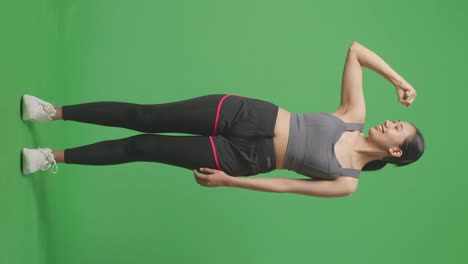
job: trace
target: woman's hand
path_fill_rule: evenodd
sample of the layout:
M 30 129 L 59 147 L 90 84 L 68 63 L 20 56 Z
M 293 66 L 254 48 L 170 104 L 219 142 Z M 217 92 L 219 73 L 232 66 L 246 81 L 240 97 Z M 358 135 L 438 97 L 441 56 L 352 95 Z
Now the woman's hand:
M 206 174 L 199 173 L 195 168 L 194 170 L 195 180 L 196 180 L 198 184 L 208 187 L 212 187 L 227 186 L 228 183 L 232 176 L 227 175 L 227 174 L 222 171 L 214 169 L 206 168 L 200 168 L 200 171 Z
M 414 100 L 416 96 L 416 92 L 414 88 L 407 82 L 404 80 L 402 80 L 395 85 L 397 92 L 398 100 L 404 105 L 408 107 L 411 105 Z

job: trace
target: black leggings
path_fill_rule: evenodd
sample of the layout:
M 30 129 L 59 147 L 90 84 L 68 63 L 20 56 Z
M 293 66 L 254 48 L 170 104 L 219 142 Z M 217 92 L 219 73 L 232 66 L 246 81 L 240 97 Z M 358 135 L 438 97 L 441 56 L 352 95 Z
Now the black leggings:
M 275 161 L 273 141 L 274 131 L 278 107 L 270 102 L 235 95 L 213 94 L 175 102 L 148 105 L 144 105 L 122 102 L 95 102 L 64 106 L 62 108 L 63 119 L 100 125 L 126 128 L 146 133 L 121 139 L 103 141 L 88 145 L 66 149 L 64 155 L 65 163 L 75 164 L 102 165 L 118 164 L 139 161 L 158 162 L 194 170 L 203 167 L 219 169 L 232 176 L 248 176 L 271 171 L 275 169 Z M 167 132 L 196 134 L 201 136 L 171 136 L 152 134 L 147 133 L 164 133 Z

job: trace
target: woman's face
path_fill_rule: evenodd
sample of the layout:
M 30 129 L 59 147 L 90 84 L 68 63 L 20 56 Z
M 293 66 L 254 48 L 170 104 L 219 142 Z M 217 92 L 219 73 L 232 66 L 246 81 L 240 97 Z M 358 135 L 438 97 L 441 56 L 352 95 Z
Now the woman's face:
M 399 120 L 395 121 L 391 121 L 387 120 L 380 125 L 370 128 L 368 138 L 372 142 L 376 144 L 383 149 L 388 149 L 397 147 L 402 144 L 405 140 L 407 138 L 414 135 L 417 132 L 414 126 L 407 122 L 401 121 Z

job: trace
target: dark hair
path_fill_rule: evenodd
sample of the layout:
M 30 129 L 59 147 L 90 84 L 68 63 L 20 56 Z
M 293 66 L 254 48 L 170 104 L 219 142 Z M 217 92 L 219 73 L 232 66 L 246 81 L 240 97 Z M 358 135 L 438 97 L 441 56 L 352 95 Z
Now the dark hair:
M 402 156 L 398 158 L 392 157 L 381 159 L 376 160 L 369 162 L 363 167 L 362 171 L 374 171 L 382 168 L 388 164 L 391 163 L 399 167 L 407 165 L 416 161 L 423 155 L 425 147 L 424 140 L 422 135 L 418 129 L 413 125 L 416 129 L 416 133 L 412 136 L 407 138 L 399 147 L 403 152 Z

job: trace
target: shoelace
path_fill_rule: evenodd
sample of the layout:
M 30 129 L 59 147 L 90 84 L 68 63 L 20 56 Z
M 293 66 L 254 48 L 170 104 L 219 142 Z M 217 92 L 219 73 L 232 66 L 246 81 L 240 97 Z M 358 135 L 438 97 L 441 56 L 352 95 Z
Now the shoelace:
M 42 102 L 38 101 L 38 102 L 44 111 L 47 115 L 47 116 L 50 120 L 52 119 L 51 116 L 54 116 L 56 113 L 56 111 L 52 104 L 46 104 Z
M 40 170 L 44 170 L 43 171 L 48 169 L 52 166 L 51 172 L 55 175 L 58 171 L 58 166 L 56 163 L 55 159 L 53 158 L 53 154 L 49 151 L 40 149 L 41 153 L 42 153 L 46 156 L 46 160 L 43 163 L 41 167 L 44 167 Z M 55 168 L 56 170 L 53 169 Z

